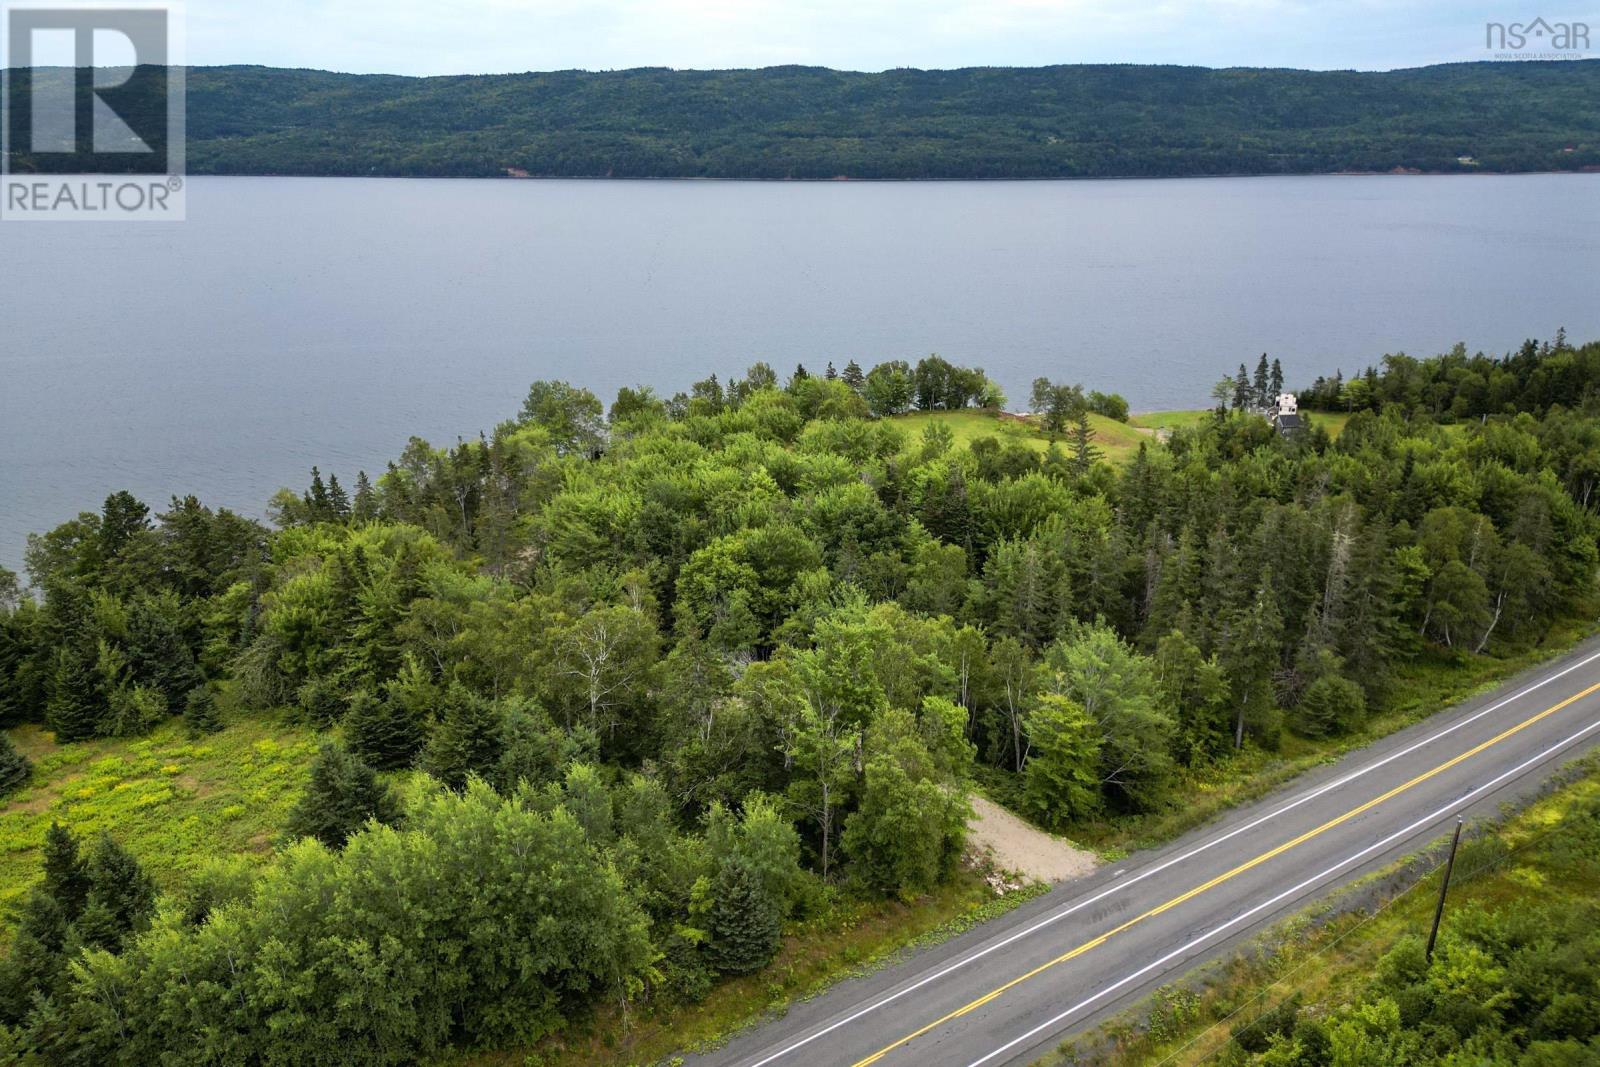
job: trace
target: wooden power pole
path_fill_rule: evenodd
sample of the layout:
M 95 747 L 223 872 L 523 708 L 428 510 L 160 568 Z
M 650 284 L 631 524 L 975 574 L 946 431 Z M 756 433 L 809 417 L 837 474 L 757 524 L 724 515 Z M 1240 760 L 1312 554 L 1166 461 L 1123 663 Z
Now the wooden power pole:
M 1450 849 L 1444 871 L 1432 926 L 1428 940 L 1425 955 L 1426 962 L 1430 967 L 1442 918 L 1447 891 L 1453 870 L 1453 866 L 1462 833 L 1463 819 L 1458 817 Z

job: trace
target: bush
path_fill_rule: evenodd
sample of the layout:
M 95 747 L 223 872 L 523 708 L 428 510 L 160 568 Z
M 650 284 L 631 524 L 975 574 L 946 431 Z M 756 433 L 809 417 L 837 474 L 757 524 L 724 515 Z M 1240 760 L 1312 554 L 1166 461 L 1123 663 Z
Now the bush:
M 1366 715 L 1366 698 L 1359 685 L 1337 674 L 1329 673 L 1315 680 L 1306 689 L 1294 714 L 1294 723 L 1298 732 L 1315 737 L 1343 734 L 1358 728 Z
M 1090 411 L 1119 422 L 1126 422 L 1129 418 L 1129 406 L 1127 400 L 1118 394 L 1107 394 L 1092 390 L 1087 396 L 1087 406 Z
M 190 690 L 185 701 L 183 717 L 189 733 L 192 737 L 199 737 L 219 731 L 222 727 L 217 711 L 215 697 L 208 686 L 200 685 Z

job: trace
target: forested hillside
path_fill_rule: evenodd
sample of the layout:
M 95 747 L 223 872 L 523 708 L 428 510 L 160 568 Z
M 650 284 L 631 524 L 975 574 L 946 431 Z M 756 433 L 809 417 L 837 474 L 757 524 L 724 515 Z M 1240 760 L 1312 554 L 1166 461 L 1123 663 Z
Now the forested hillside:
M 1406 168 L 1450 172 L 1568 170 L 1600 165 L 1600 60 L 1553 62 L 1480 62 L 1387 72 L 1312 71 L 1120 65 L 849 72 L 803 67 L 710 71 L 660 69 L 416 78 L 247 67 L 195 68 L 188 79 L 188 159 L 191 172 L 208 174 L 500 176 L 514 169 L 538 176 L 782 178 L 1035 178 L 1318 173 Z
M 1064 828 L 1173 809 L 1244 753 L 1348 733 L 1389 704 L 1395 673 L 1420 656 L 1465 664 L 1483 650 L 1533 643 L 1595 593 L 1600 420 L 1600 345 L 1561 341 L 1500 358 L 1389 361 L 1336 440 L 1320 430 L 1283 438 L 1250 410 L 1223 410 L 1114 466 L 1099 459 L 1087 413 L 1126 415 L 1121 400 L 1041 379 L 1033 390 L 1055 444 L 1043 452 L 998 433 L 960 448 L 940 422 L 907 436 L 894 415 L 1004 404 L 982 372 L 936 359 L 781 380 L 763 363 L 727 384 L 712 376 L 671 399 L 624 388 L 610 406 L 568 382 L 535 382 L 519 415 L 480 438 L 441 448 L 417 439 L 376 479 L 323 476 L 274 500 L 274 529 L 180 498 L 156 513 L 124 493 L 29 543 L 33 597 L 0 596 L 0 713 L 4 723 L 43 722 L 60 739 L 137 735 L 178 714 L 199 737 L 231 721 L 294 719 L 325 731 L 285 846 L 261 871 L 233 870 L 161 899 L 116 837 L 82 842 L 53 830 L 0 972 L 0 1047 L 63 1063 L 404 1062 L 454 1046 L 534 1043 L 606 1003 L 640 1014 L 699 1000 L 719 978 L 760 969 L 786 929 L 840 896 L 913 899 L 948 879 L 963 852 L 968 786 L 979 775 L 1045 825 Z M 3 745 L 0 789 L 16 789 L 31 773 Z M 1494 388 L 1458 413 L 1454 395 L 1475 395 L 1471 370 Z

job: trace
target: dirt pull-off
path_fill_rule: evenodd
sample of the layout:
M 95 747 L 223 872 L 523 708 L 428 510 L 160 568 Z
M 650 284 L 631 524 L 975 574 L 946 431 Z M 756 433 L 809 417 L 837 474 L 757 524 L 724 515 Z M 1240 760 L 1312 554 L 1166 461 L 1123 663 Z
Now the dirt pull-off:
M 1075 848 L 1062 839 L 1038 830 L 1004 808 L 981 796 L 970 797 L 975 816 L 969 823 L 969 846 L 979 855 L 988 852 L 997 868 L 1022 875 L 1029 879 L 1047 882 L 1055 882 L 1087 874 L 1097 866 L 1097 858 L 1093 853 Z

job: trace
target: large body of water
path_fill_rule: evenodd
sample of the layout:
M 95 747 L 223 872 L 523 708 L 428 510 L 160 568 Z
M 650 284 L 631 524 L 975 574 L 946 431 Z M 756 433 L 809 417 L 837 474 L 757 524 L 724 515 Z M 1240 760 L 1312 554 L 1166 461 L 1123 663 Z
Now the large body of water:
M 619 385 L 647 382 L 669 393 L 713 371 L 725 378 L 761 358 L 781 370 L 939 354 L 986 368 L 1018 403 L 1039 374 L 1125 394 L 1137 409 L 1204 406 L 1219 375 L 1268 351 L 1282 360 L 1291 383 L 1362 366 L 1393 350 L 1432 355 L 1458 341 L 1495 353 L 1564 325 L 1575 340 L 1600 337 L 1600 176 L 1354 177 L 1002 183 L 802 183 L 194 179 L 187 224 L 0 225 L 0 565 L 19 568 L 23 540 L 127 487 L 157 507 L 178 492 L 257 515 L 276 486 L 303 486 L 312 463 L 351 481 L 358 467 L 378 472 L 413 433 L 446 444 L 514 414 L 530 380 L 557 376 L 591 388 L 608 402 Z

